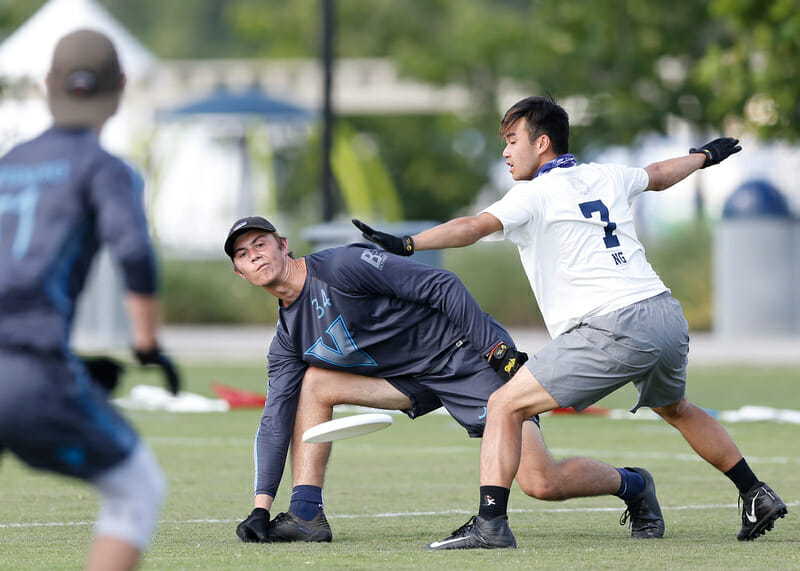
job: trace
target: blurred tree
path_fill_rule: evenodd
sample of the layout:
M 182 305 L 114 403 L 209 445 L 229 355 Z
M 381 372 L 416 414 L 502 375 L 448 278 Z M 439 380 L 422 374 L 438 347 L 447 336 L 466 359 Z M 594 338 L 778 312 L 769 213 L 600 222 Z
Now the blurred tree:
M 797 139 L 800 132 L 800 76 L 794 72 L 800 57 L 800 0 L 673 0 L 667 4 L 644 0 L 572 0 L 568 3 L 538 0 L 407 0 L 400 2 L 365 0 L 335 0 L 337 57 L 390 57 L 404 75 L 442 85 L 456 83 L 471 90 L 470 106 L 452 117 L 348 118 L 375 141 L 403 198 L 406 216 L 446 217 L 467 204 L 487 182 L 488 167 L 499 158 L 498 120 L 503 110 L 524 94 L 551 93 L 569 109 L 573 124 L 571 148 L 584 158 L 593 147 L 634 143 L 639 133 L 665 132 L 673 118 L 682 118 L 701 128 L 735 134 L 750 127 L 763 136 Z M 321 1 L 317 0 L 181 0 L 99 0 L 161 58 L 243 57 L 314 58 L 320 53 Z M 0 5 L 0 32 L 7 32 L 42 5 L 44 0 L 4 0 Z
M 159 57 L 174 59 L 188 59 L 253 57 L 259 48 L 260 42 L 249 42 L 234 23 L 230 2 L 218 0 L 182 0 L 178 1 L 152 0 L 98 0 L 140 38 Z
M 754 131 L 763 137 L 778 138 L 796 141 L 800 136 L 800 76 L 797 72 L 800 59 L 800 0 L 714 0 L 711 5 L 712 15 L 724 32 L 709 49 L 695 70 L 698 83 L 709 88 L 713 96 L 708 103 L 708 119 L 717 125 L 726 122 L 741 123 L 744 128 Z

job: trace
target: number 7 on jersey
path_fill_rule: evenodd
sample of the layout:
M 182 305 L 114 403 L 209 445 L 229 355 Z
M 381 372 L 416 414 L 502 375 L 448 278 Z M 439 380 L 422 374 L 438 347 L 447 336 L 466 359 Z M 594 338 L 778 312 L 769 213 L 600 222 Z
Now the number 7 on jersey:
M 605 230 L 604 243 L 607 248 L 612 248 L 619 247 L 620 243 L 618 237 L 612 234 L 617 227 L 616 223 L 610 221 L 609 216 L 609 211 L 605 204 L 600 199 L 579 204 L 580 210 L 585 218 L 591 218 L 594 212 L 599 212 L 601 221 L 605 223 L 604 232 Z

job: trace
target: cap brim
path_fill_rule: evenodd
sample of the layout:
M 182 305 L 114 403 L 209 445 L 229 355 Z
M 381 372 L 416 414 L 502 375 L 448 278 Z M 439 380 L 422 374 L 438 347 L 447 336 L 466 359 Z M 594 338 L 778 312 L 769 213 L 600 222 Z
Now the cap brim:
M 234 254 L 234 247 L 236 239 L 241 235 L 247 232 L 254 231 L 261 231 L 267 233 L 274 233 L 275 231 L 271 231 L 264 228 L 254 227 L 244 227 L 235 231 L 231 234 L 227 238 L 224 245 L 224 250 L 228 256 L 228 257 L 233 258 Z

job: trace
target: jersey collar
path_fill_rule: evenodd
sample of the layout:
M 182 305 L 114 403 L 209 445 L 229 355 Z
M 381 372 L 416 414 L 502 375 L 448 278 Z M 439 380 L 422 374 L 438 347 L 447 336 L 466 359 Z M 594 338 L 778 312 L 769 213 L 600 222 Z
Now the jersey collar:
M 534 178 L 544 174 L 556 168 L 565 168 L 572 167 L 577 165 L 574 155 L 570 153 L 566 153 L 542 165 L 535 175 Z

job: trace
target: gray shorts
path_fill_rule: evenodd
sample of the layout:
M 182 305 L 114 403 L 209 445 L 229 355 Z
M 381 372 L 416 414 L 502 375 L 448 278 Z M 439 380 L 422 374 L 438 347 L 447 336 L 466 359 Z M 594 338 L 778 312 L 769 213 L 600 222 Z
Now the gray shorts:
M 0 451 L 9 450 L 32 467 L 89 480 L 118 464 L 128 456 L 138 442 L 138 438 L 134 431 L 109 402 L 103 390 L 89 376 L 81 361 L 76 356 L 44 355 L 0 348 Z
M 490 395 L 504 383 L 500 376 L 471 347 L 468 343 L 465 343 L 433 372 L 413 377 L 394 377 L 385 379 L 412 401 L 412 408 L 404 412 L 412 419 L 426 414 L 443 406 L 454 419 L 465 428 L 470 437 L 481 437 L 484 429 L 487 411 L 486 406 Z M 530 419 L 538 424 L 538 416 Z
M 638 400 L 630 412 L 635 412 L 640 406 L 655 407 L 673 404 L 685 395 L 687 354 L 689 349 L 688 325 L 683 315 L 680 303 L 667 292 L 607 314 L 590 318 L 551 341 L 527 363 L 528 368 L 549 394 L 563 407 L 572 407 L 579 412 L 628 383 L 633 383 L 638 392 Z

